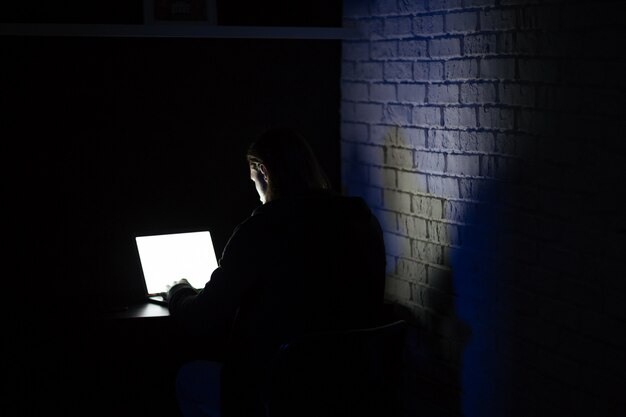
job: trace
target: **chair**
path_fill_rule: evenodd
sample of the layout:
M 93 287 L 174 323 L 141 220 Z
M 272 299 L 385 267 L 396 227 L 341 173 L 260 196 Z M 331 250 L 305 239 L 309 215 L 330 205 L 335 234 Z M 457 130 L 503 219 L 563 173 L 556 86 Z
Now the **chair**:
M 394 393 L 401 376 L 402 354 L 407 323 L 403 320 L 372 328 L 311 334 L 300 337 L 281 347 L 272 365 L 271 375 L 265 396 L 265 409 L 267 417 L 339 416 L 343 417 L 356 416 L 392 416 L 395 404 Z

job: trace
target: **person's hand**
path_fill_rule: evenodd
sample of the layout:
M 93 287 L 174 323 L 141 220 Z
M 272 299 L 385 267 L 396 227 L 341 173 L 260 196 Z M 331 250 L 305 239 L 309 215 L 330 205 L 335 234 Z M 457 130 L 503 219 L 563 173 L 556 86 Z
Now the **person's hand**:
M 184 278 L 179 279 L 181 280 L 175 281 L 170 285 L 166 285 L 166 289 L 168 293 L 170 289 L 176 285 L 181 284 L 185 284 L 189 285 L 188 279 Z
M 181 284 L 185 284 L 190 285 L 187 279 L 183 278 L 181 279 L 172 283 L 173 284 L 166 285 L 166 292 L 165 292 L 161 294 L 163 298 L 165 301 L 169 301 L 169 293 L 170 289 L 176 285 Z

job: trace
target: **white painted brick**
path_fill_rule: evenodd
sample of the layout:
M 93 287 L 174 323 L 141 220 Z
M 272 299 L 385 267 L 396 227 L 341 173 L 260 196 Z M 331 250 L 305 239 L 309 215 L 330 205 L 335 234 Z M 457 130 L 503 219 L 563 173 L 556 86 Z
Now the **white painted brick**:
M 372 144 L 383 145 L 393 145 L 396 143 L 397 131 L 397 127 L 389 125 L 381 125 L 375 124 L 370 126 L 370 136 Z
M 383 64 L 378 62 L 356 62 L 354 65 L 354 78 L 362 81 L 373 80 L 383 80 Z
M 344 122 L 357 122 L 356 118 L 355 103 L 351 101 L 347 101 L 343 100 L 341 103 L 340 108 L 341 120 Z
M 447 11 L 453 9 L 461 8 L 463 4 L 463 0 L 429 0 L 428 5 L 430 11 L 434 11 L 441 10 Z
M 444 62 L 414 62 L 414 81 L 434 81 L 443 80 L 445 72 L 444 69 Z
M 437 103 L 459 103 L 459 86 L 455 84 L 429 84 L 428 87 L 428 101 L 430 104 Z
M 490 6 L 494 6 L 496 4 L 496 0 L 463 0 L 463 6 L 467 8 L 472 7 Z
M 426 132 L 424 129 L 416 128 L 398 128 L 397 140 L 395 144 L 396 146 L 416 149 L 417 148 L 424 148 L 426 145 Z
M 464 32 L 472 32 L 477 29 L 478 21 L 478 16 L 477 12 L 462 12 L 460 13 L 449 13 L 445 15 L 445 28 L 447 33 Z
M 372 15 L 394 15 L 397 11 L 397 5 L 396 1 L 392 0 L 378 0 L 378 1 L 370 3 L 370 11 Z
M 382 122 L 383 118 L 383 107 L 381 104 L 365 103 L 356 103 L 354 106 L 354 121 L 367 122 Z
M 351 80 L 356 80 L 357 78 L 356 71 L 355 67 L 356 67 L 355 63 L 343 60 L 341 64 L 341 79 L 342 81 Z
M 395 168 L 413 169 L 413 163 L 413 150 L 404 148 L 388 147 L 386 154 L 386 164 Z
M 460 93 L 461 103 L 468 104 L 472 104 L 476 103 L 480 104 L 489 103 L 496 103 L 496 85 L 493 83 L 487 83 L 483 82 L 481 83 L 465 83 L 461 84 L 461 89 Z
M 474 221 L 476 214 L 476 204 L 460 201 L 451 201 L 449 200 L 444 202 L 443 217 L 445 219 L 461 223 L 466 223 Z
M 409 259 L 403 258 L 399 258 L 396 265 L 397 267 L 397 274 L 407 280 L 422 284 L 426 283 L 427 277 L 427 272 L 426 265 L 422 263 Z
M 398 49 L 398 54 L 397 58 L 419 58 L 427 56 L 428 50 L 428 42 L 425 40 L 403 40 L 399 42 Z
M 389 17 L 384 20 L 384 35 L 387 36 L 392 37 L 412 34 L 412 22 L 410 17 Z
M 443 153 L 428 152 L 424 151 L 420 151 L 416 153 L 416 158 L 415 162 L 416 168 L 422 171 L 443 173 L 445 170 L 445 157 Z
M 515 29 L 517 22 L 517 16 L 516 9 L 492 9 L 480 12 L 479 16 L 480 18 L 480 26 L 482 31 Z
M 411 62 L 397 62 L 384 62 L 384 77 L 387 81 L 391 80 L 400 81 L 413 81 L 413 71 Z
M 427 126 L 440 125 L 441 119 L 440 107 L 433 107 L 417 106 L 413 108 L 412 115 L 412 119 L 413 125 L 420 126 Z
M 410 102 L 414 104 L 421 104 L 425 103 L 426 91 L 426 86 L 423 84 L 407 84 L 403 83 L 397 85 L 397 93 L 398 101 L 405 102 Z
M 457 197 L 460 197 L 464 199 L 476 200 L 491 201 L 495 198 L 493 194 L 494 193 L 494 189 L 492 181 L 488 180 L 471 179 L 467 178 L 461 178 L 458 182 L 460 193 Z
M 515 127 L 515 113 L 513 109 L 488 106 L 484 106 L 478 109 L 479 122 L 481 127 L 485 128 L 511 130 Z
M 388 276 L 385 282 L 385 298 L 389 300 L 399 302 L 403 304 L 410 304 L 415 302 L 412 299 L 412 292 L 411 285 L 406 279 L 393 276 Z
M 398 214 L 398 233 L 402 234 L 411 238 L 415 238 L 426 239 L 428 235 L 427 227 L 427 223 L 426 219 L 418 217 L 412 215 Z
M 460 135 L 458 130 L 432 129 L 428 131 L 428 144 L 429 148 L 434 149 L 460 149 Z
M 471 155 L 449 154 L 447 157 L 447 161 L 446 172 L 450 174 L 464 175 L 471 176 L 475 176 L 479 175 L 480 165 L 480 160 L 478 155 Z
M 478 60 L 474 59 L 452 59 L 445 62 L 445 78 L 448 80 L 461 80 L 474 79 L 478 77 L 479 69 Z
M 443 15 L 423 15 L 421 16 L 416 16 L 413 20 L 413 31 L 415 35 L 439 34 L 444 33 L 444 22 Z
M 476 108 L 472 107 L 446 107 L 443 114 L 444 116 L 444 125 L 447 127 L 472 128 L 476 127 Z
M 481 168 L 480 176 L 492 178 L 496 176 L 496 157 L 492 155 L 481 155 Z
M 496 54 L 497 40 L 496 34 L 480 34 L 467 35 L 463 38 L 463 52 L 465 56 L 478 55 Z
M 412 196 L 412 205 L 414 213 L 423 216 L 434 219 L 442 219 L 443 200 L 437 198 L 422 196 Z
M 398 190 L 404 191 L 412 193 L 425 193 L 427 190 L 427 179 L 426 175 L 418 173 L 412 172 L 402 171 L 397 172 L 398 178 Z
M 493 132 L 460 131 L 460 145 L 458 149 L 465 151 L 482 152 L 493 152 L 495 148 L 495 140 Z
M 459 181 L 455 178 L 430 175 L 428 178 L 428 192 L 433 195 L 441 197 L 454 198 L 459 198 Z
M 369 60 L 369 53 L 370 43 L 361 41 L 357 42 L 345 41 L 342 47 L 342 60 L 364 61 Z
M 344 82 L 341 86 L 342 99 L 346 100 L 359 101 L 364 101 L 368 100 L 368 85 L 365 83 L 356 83 Z
M 459 230 L 457 226 L 452 224 L 435 221 L 428 221 L 427 225 L 428 235 L 428 239 L 445 245 L 460 245 L 460 235 Z
M 516 39 L 513 33 L 509 32 L 501 32 L 497 34 L 497 41 L 496 50 L 498 54 L 513 55 L 519 55 L 516 46 Z M 515 32 L 515 36 L 518 32 Z
M 376 40 L 383 39 L 383 19 L 379 18 L 370 18 L 368 19 L 362 19 L 356 20 L 356 24 L 355 27 L 360 35 L 365 39 Z
M 372 143 L 387 146 L 413 149 L 425 146 L 425 132 L 423 129 L 406 127 L 399 128 L 392 125 L 371 125 L 371 139 Z
M 394 40 L 389 41 L 380 41 L 372 42 L 370 47 L 371 49 L 371 59 L 378 60 L 390 58 L 396 58 L 398 51 L 398 41 Z
M 383 205 L 386 209 L 402 213 L 411 213 L 411 198 L 410 194 L 404 192 L 400 192 L 391 190 L 383 190 Z
M 369 99 L 373 101 L 380 101 L 384 102 L 396 100 L 396 89 L 395 84 L 385 83 L 375 83 L 370 86 L 369 91 Z
M 383 122 L 385 123 L 401 125 L 409 125 L 411 122 L 412 106 L 408 105 L 398 104 L 388 104 L 384 106 L 383 117 Z
M 460 38 L 440 38 L 429 40 L 428 49 L 429 47 L 429 56 L 433 58 L 444 57 L 461 56 L 461 45 Z
M 422 0 L 399 0 L 398 3 L 398 11 L 403 14 L 414 14 L 420 12 L 425 12 L 427 9 L 427 4 Z
M 443 249 L 441 245 L 430 243 L 415 239 L 412 242 L 412 255 L 414 259 L 422 260 L 422 261 L 433 264 L 443 264 Z

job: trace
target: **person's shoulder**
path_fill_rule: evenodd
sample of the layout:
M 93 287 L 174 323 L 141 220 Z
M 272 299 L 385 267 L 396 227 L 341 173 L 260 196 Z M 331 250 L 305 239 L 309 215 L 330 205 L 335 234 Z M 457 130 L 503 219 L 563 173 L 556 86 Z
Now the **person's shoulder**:
M 359 196 L 353 196 L 338 194 L 339 193 L 329 196 L 331 200 L 333 205 L 340 207 L 352 213 L 359 213 L 368 214 L 372 212 L 369 207 L 363 198 Z
M 255 236 L 261 233 L 265 233 L 269 229 L 275 227 L 276 220 L 281 218 L 280 212 L 283 209 L 276 202 L 272 201 L 259 206 L 254 209 L 251 214 L 237 225 L 233 231 L 232 236 L 246 236 L 251 235 Z

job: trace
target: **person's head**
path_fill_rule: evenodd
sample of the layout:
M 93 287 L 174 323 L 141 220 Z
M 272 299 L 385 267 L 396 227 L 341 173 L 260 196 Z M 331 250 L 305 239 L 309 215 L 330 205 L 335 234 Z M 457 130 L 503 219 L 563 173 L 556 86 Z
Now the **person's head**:
M 278 198 L 305 194 L 311 190 L 330 189 L 330 184 L 326 175 L 317 160 L 311 148 L 302 135 L 293 130 L 285 128 L 277 128 L 266 131 L 251 143 L 247 152 L 247 160 L 249 164 L 251 178 L 255 183 L 261 201 L 265 203 Z

